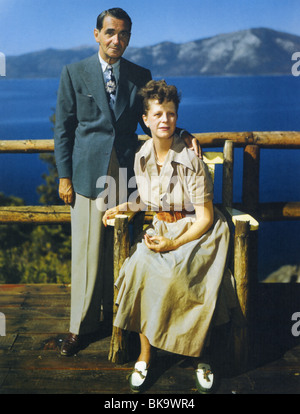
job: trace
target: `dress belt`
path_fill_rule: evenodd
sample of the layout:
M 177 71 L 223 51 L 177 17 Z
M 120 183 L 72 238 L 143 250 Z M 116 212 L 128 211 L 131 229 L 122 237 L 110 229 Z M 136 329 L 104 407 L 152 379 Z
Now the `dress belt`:
M 176 222 L 181 219 L 187 216 L 195 213 L 195 211 L 189 211 L 183 210 L 181 211 L 160 211 L 156 212 L 156 215 L 157 219 L 165 222 L 170 223 Z
M 184 212 L 175 211 L 167 212 L 161 211 L 156 214 L 157 219 L 168 223 L 176 222 L 181 219 L 187 216 L 186 215 Z

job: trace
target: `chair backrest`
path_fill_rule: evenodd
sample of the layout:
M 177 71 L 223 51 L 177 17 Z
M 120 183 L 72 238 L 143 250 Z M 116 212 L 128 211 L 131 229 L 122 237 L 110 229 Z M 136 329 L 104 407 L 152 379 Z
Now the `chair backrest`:
M 217 164 L 223 164 L 224 162 L 224 156 L 223 152 L 204 152 L 203 155 L 203 160 L 207 165 L 213 181 L 214 183 L 215 175 L 215 168 Z
M 211 175 L 214 183 L 215 177 L 215 168 L 217 164 L 223 164 L 222 181 L 222 205 L 225 207 L 232 207 L 233 197 L 233 169 L 234 147 L 232 141 L 225 141 L 224 145 L 223 152 L 203 152 L 203 160 L 207 165 Z
M 238 221 L 248 221 L 250 225 L 250 230 L 257 230 L 259 227 L 259 223 L 251 216 L 236 209 L 232 208 L 233 200 L 233 149 L 234 149 L 232 141 L 225 141 L 224 148 L 223 152 L 203 152 L 203 160 L 207 165 L 214 182 L 215 174 L 215 168 L 217 164 L 223 164 L 223 172 L 222 195 L 222 202 L 223 210 L 226 210 L 229 214 L 234 224 Z

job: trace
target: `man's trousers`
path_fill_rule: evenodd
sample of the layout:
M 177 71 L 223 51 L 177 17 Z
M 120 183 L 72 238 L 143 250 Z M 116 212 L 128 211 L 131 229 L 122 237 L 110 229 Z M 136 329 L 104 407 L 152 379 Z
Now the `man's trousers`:
M 105 212 L 107 205 L 107 197 L 102 196 L 95 199 L 91 199 L 83 196 L 76 193 L 74 205 L 71 209 L 72 248 L 71 309 L 70 332 L 74 334 L 87 334 L 96 331 L 99 327 L 101 308 L 103 306 L 104 313 L 108 313 L 112 312 L 113 299 L 113 232 L 105 233 L 106 229 L 102 223 L 102 218 Z M 117 204 L 118 202 L 119 174 L 119 165 L 114 151 L 113 150 L 108 172 L 108 176 L 113 177 L 116 183 L 116 187 L 112 186 L 112 190 L 117 192 Z M 123 183 L 127 189 L 127 183 Z

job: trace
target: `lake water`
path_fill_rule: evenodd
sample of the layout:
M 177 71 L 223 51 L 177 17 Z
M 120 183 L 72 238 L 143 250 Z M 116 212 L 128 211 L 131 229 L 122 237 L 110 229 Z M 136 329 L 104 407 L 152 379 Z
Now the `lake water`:
M 300 77 L 211 77 L 189 78 L 168 78 L 166 82 L 175 84 L 182 93 L 178 125 L 192 132 L 261 131 L 300 130 Z M 0 140 L 53 139 L 52 124 L 49 119 L 55 110 L 59 79 L 12 80 L 1 77 L 0 82 Z M 299 150 L 261 150 L 260 201 L 300 201 L 299 168 Z M 300 227 L 299 222 L 263 223 L 259 235 L 260 252 L 259 259 L 259 273 L 265 276 L 285 264 L 299 264 L 299 239 Z M 38 154 L 1 154 L 0 159 L 0 191 L 8 195 L 15 195 L 24 199 L 27 204 L 38 204 L 38 196 L 35 189 L 42 181 L 42 174 L 47 172 L 46 165 L 40 161 Z M 235 149 L 235 176 L 234 201 L 241 202 L 242 180 L 242 150 Z M 220 201 L 220 188 L 216 187 L 215 201 Z M 139 126 L 138 133 L 143 133 Z

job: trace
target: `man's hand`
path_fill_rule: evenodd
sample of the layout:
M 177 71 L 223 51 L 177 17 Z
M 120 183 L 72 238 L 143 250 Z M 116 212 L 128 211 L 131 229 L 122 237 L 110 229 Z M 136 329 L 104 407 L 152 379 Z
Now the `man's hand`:
M 59 181 L 59 195 L 62 200 L 67 204 L 72 204 L 74 200 L 74 192 L 72 183 L 71 179 L 67 178 L 61 178 Z
M 186 131 L 184 131 L 181 135 L 182 138 L 185 142 L 187 147 L 195 152 L 196 155 L 201 159 L 202 159 L 202 150 L 200 145 L 198 141 L 195 137 L 191 135 Z

